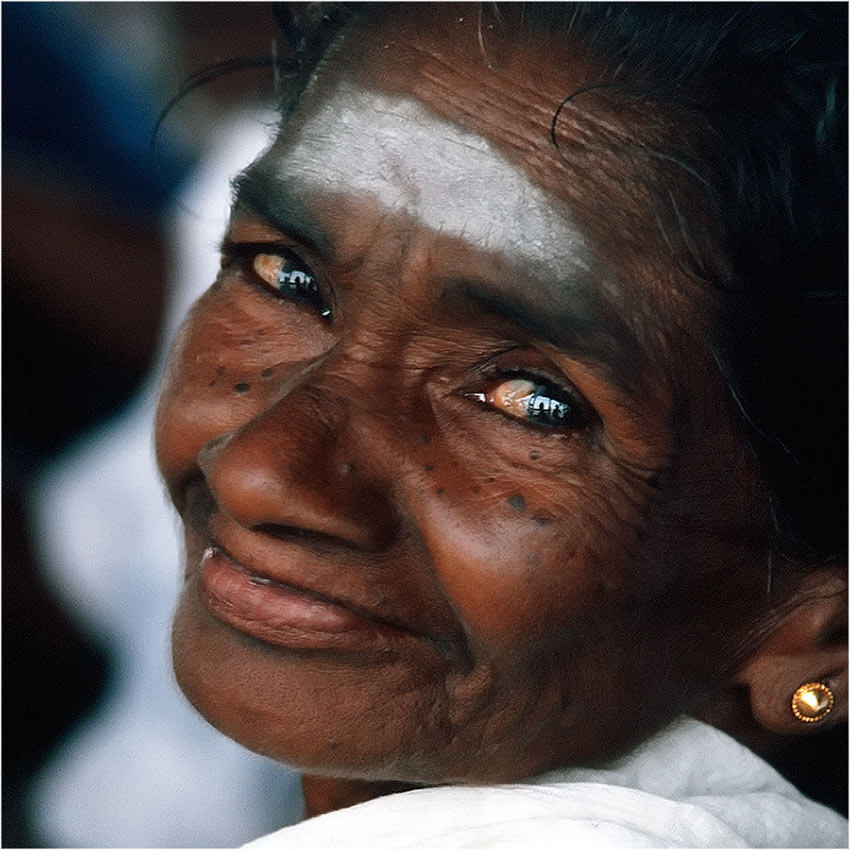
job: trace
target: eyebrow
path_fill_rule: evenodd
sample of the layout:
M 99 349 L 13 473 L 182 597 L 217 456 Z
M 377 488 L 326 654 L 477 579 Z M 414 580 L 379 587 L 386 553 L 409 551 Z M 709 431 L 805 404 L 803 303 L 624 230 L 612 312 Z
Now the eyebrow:
M 303 204 L 272 171 L 262 159 L 252 164 L 231 181 L 234 209 L 244 208 L 255 214 L 269 224 L 323 255 L 328 256 L 332 250 L 333 240 L 308 212 Z
M 605 369 L 613 382 L 626 392 L 635 392 L 641 358 L 637 341 L 625 321 L 589 281 L 572 277 L 566 281 L 528 281 L 532 290 L 544 294 L 538 299 L 524 298 L 519 286 L 512 292 L 488 280 L 462 278 L 445 281 L 438 299 L 449 314 L 456 314 L 459 300 L 569 354 L 585 360 L 589 359 Z M 231 182 L 234 208 L 244 208 L 283 232 L 326 257 L 333 255 L 333 239 L 316 221 L 299 198 L 263 159 L 258 159 Z
M 547 303 L 536 303 L 518 293 L 508 292 L 488 282 L 468 279 L 448 281 L 439 298 L 445 306 L 456 311 L 458 298 L 488 315 L 495 317 L 564 352 L 584 360 L 589 359 L 603 367 L 617 385 L 626 392 L 634 391 L 640 357 L 637 341 L 625 322 L 601 296 L 586 283 L 557 286 L 563 293 L 559 299 L 554 291 Z

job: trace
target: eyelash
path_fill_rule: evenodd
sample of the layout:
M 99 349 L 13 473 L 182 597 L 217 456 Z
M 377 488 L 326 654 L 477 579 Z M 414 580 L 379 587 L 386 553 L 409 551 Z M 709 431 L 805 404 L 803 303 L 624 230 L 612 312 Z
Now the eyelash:
M 225 240 L 221 247 L 223 269 L 233 264 L 238 266 L 251 282 L 280 299 L 292 302 L 309 304 L 326 321 L 332 321 L 332 312 L 321 293 L 318 282 L 318 277 L 309 263 L 302 259 L 290 246 L 271 243 L 233 243 Z M 257 259 L 264 256 L 282 259 L 284 267 L 288 262 L 292 264 L 293 268 L 286 270 L 282 267 L 278 274 L 277 288 L 273 288 L 271 282 L 258 273 L 255 266 Z M 282 276 L 287 273 L 291 275 L 298 271 L 303 272 L 298 279 L 291 277 L 287 280 Z

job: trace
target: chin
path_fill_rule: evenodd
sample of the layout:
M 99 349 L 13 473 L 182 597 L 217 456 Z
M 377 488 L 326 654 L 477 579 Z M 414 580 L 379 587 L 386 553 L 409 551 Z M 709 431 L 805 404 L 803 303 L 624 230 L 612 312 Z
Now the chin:
M 390 780 L 431 784 L 445 781 L 445 775 L 423 751 L 421 739 L 412 746 L 413 754 L 402 757 L 398 753 L 408 753 L 409 741 L 433 736 L 386 722 L 373 696 L 378 690 L 387 695 L 387 682 L 400 677 L 391 662 L 378 665 L 371 658 L 339 660 L 319 653 L 287 652 L 240 634 L 217 621 L 195 600 L 189 583 L 178 608 L 172 632 L 173 664 L 177 681 L 188 700 L 211 725 L 249 750 L 313 774 L 370 780 Z M 408 691 L 409 708 L 395 713 L 402 718 L 415 717 L 414 698 Z M 402 693 L 396 702 L 406 699 Z

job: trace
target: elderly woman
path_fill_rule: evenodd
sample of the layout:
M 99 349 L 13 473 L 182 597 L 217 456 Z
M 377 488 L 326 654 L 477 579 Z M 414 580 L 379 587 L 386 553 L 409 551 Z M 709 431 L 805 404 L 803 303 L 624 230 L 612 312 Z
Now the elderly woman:
M 183 690 L 208 720 L 247 747 L 303 768 L 308 821 L 261 841 L 262 846 L 561 846 L 566 845 L 836 846 L 847 841 L 845 819 L 804 797 L 757 755 L 777 736 L 831 729 L 847 717 L 846 577 L 840 558 L 844 529 L 843 395 L 841 314 L 831 297 L 845 271 L 841 138 L 843 9 L 773 5 L 353 5 L 284 15 L 283 28 L 297 52 L 297 73 L 277 141 L 238 178 L 219 277 L 190 313 L 174 348 L 160 403 L 156 433 L 160 467 L 186 529 L 186 575 L 174 626 L 174 664 Z

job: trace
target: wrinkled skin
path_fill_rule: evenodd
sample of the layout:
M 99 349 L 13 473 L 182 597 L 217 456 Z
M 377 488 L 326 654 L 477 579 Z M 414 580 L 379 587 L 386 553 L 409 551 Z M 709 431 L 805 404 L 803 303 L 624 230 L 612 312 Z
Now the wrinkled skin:
M 510 780 L 616 753 L 683 711 L 699 712 L 732 679 L 765 604 L 768 504 L 708 348 L 713 295 L 665 246 L 638 178 L 606 148 L 611 139 L 658 131 L 594 95 L 561 115 L 558 152 L 549 143 L 549 121 L 564 94 L 584 84 L 593 71 L 581 54 L 547 46 L 508 48 L 489 30 L 483 58 L 474 19 L 458 20 L 458 7 L 430 7 L 427 30 L 409 21 L 347 38 L 253 174 L 235 207 L 221 274 L 190 313 L 172 354 L 158 415 L 157 446 L 161 470 L 186 524 L 187 574 L 174 626 L 175 667 L 182 688 L 209 721 L 248 747 L 316 773 L 359 779 L 426 783 Z M 318 601 L 317 615 L 258 614 L 256 622 L 227 597 L 241 568 Z M 286 248 L 320 281 L 317 300 L 279 296 L 263 276 Z M 525 380 L 568 403 L 569 417 L 532 420 L 508 398 Z M 331 120 L 348 106 L 365 126 Z M 537 223 L 522 223 L 523 208 L 534 208 Z M 228 553 L 203 560 L 207 546 Z M 705 254 L 716 250 L 705 226 Z

